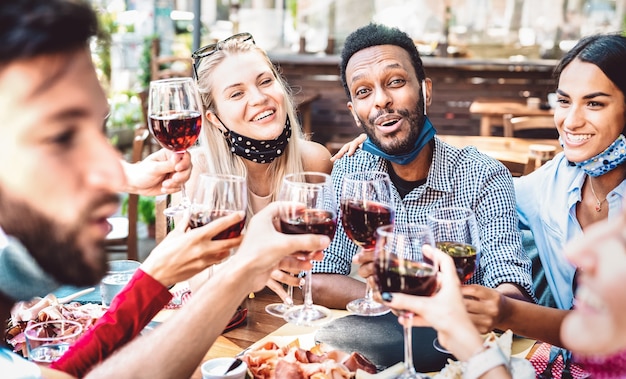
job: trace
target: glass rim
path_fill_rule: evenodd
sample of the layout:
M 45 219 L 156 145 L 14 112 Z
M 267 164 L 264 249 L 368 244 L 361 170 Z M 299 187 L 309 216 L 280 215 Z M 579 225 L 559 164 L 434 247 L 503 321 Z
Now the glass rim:
M 383 171 L 371 171 L 363 170 L 365 171 L 360 171 L 349 173 L 344 176 L 343 180 L 353 181 L 370 182 L 379 180 L 384 179 L 390 181 L 390 177 L 388 173 Z M 364 178 L 360 179 L 356 177 L 360 175 L 364 176 L 371 175 L 371 178 Z
M 238 175 L 231 174 L 211 173 L 202 173 L 197 177 L 200 179 L 204 178 L 211 179 L 218 179 L 233 182 L 246 182 L 246 177 Z
M 24 330 L 24 336 L 29 339 L 33 341 L 47 341 L 51 339 L 61 339 L 74 338 L 82 334 L 83 330 L 83 326 L 78 322 L 73 320 L 63 319 L 58 319 L 56 320 L 50 320 L 29 324 Z M 44 327 L 51 324 L 68 324 L 76 327 L 75 331 L 70 334 L 66 334 L 54 337 L 42 337 L 37 335 L 33 336 L 29 335 L 29 332 L 33 331 L 36 328 Z
M 475 217 L 475 212 L 471 208 L 463 207 L 456 207 L 453 206 L 449 207 L 442 207 L 431 210 L 428 214 L 427 219 L 435 221 L 448 222 L 450 223 L 467 220 L 471 218 L 471 217 Z M 440 211 L 446 211 L 459 212 L 458 214 L 464 213 L 464 215 L 458 218 L 452 219 L 447 219 L 434 216 Z
M 153 80 L 150 81 L 150 85 L 155 84 L 166 84 L 170 83 L 174 84 L 175 83 L 185 82 L 189 82 L 193 83 L 193 78 L 191 77 L 178 77 L 174 78 L 167 78 L 163 79 Z

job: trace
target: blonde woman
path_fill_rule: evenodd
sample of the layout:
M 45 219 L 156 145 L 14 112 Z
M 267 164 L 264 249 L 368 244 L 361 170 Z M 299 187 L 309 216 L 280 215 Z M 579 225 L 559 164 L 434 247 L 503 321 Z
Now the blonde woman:
M 281 181 L 286 174 L 305 171 L 330 173 L 332 166 L 328 150 L 322 145 L 305 139 L 302 133 L 289 87 L 269 58 L 265 51 L 256 45 L 250 33 L 240 33 L 217 43 L 203 47 L 194 52 L 194 71 L 203 107 L 203 124 L 199 147 L 192 151 L 193 167 L 189 188 L 193 188 L 200 173 L 217 173 L 243 176 L 247 178 L 248 196 L 247 219 L 276 199 Z M 286 293 L 275 280 L 297 286 L 300 280 L 276 269 L 268 285 L 284 299 Z M 289 271 L 289 267 L 282 267 L 284 271 Z

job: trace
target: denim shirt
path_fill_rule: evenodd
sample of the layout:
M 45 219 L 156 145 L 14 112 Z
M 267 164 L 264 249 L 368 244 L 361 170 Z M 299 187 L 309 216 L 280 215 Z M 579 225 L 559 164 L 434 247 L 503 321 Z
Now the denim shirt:
M 573 303 L 572 283 L 575 271 L 575 267 L 566 259 L 563 250 L 565 243 L 573 238 L 582 234 L 582 229 L 576 217 L 576 204 L 581 201 L 581 193 L 586 174 L 576 166 L 570 166 L 562 151 L 539 169 L 528 175 L 514 180 L 516 196 L 517 211 L 520 221 L 520 228 L 530 230 L 534 237 L 540 259 L 545 272 L 547 282 L 559 309 L 570 309 Z M 609 220 L 620 214 L 622 201 L 626 188 L 626 179 L 607 195 L 607 200 L 609 212 L 608 216 Z

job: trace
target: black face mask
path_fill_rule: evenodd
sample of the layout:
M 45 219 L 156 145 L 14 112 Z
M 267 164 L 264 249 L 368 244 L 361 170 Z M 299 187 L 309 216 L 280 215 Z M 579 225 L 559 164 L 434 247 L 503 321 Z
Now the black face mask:
M 270 140 L 258 140 L 247 137 L 237 133 L 229 129 L 220 121 L 226 130 L 223 134 L 233 153 L 241 157 L 256 163 L 270 163 L 275 159 L 283 154 L 291 136 L 291 127 L 289 118 L 287 118 L 283 132 L 276 139 Z

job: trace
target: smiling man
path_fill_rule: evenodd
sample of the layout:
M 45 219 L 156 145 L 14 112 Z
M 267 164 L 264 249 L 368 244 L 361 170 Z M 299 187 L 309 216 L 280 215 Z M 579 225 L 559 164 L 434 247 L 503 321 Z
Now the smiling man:
M 480 153 L 473 147 L 458 149 L 444 143 L 435 136 L 435 130 L 425 113 L 432 100 L 433 84 L 426 76 L 417 50 L 411 38 L 399 30 L 381 25 L 371 24 L 357 30 L 347 37 L 341 58 L 341 79 L 349 100 L 347 104 L 357 124 L 368 136 L 361 149 L 352 156 L 342 158 L 335 163 L 332 175 L 338 199 L 341 192 L 343 178 L 346 173 L 360 171 L 383 171 L 388 173 L 394 186 L 393 197 L 396 223 L 426 223 L 428 213 L 439 207 L 464 207 L 473 209 L 479 222 L 481 251 L 480 266 L 470 282 L 482 284 L 497 289 L 508 296 L 529 300 L 534 298 L 531 282 L 531 262 L 522 247 L 516 212 L 512 179 L 508 170 L 499 162 Z M 350 301 L 363 296 L 365 284 L 348 276 L 357 247 L 348 237 L 340 223 L 331 246 L 326 250 L 323 262 L 315 265 L 314 296 L 317 303 L 342 309 Z M 358 256 L 361 277 L 371 275 L 371 253 Z

